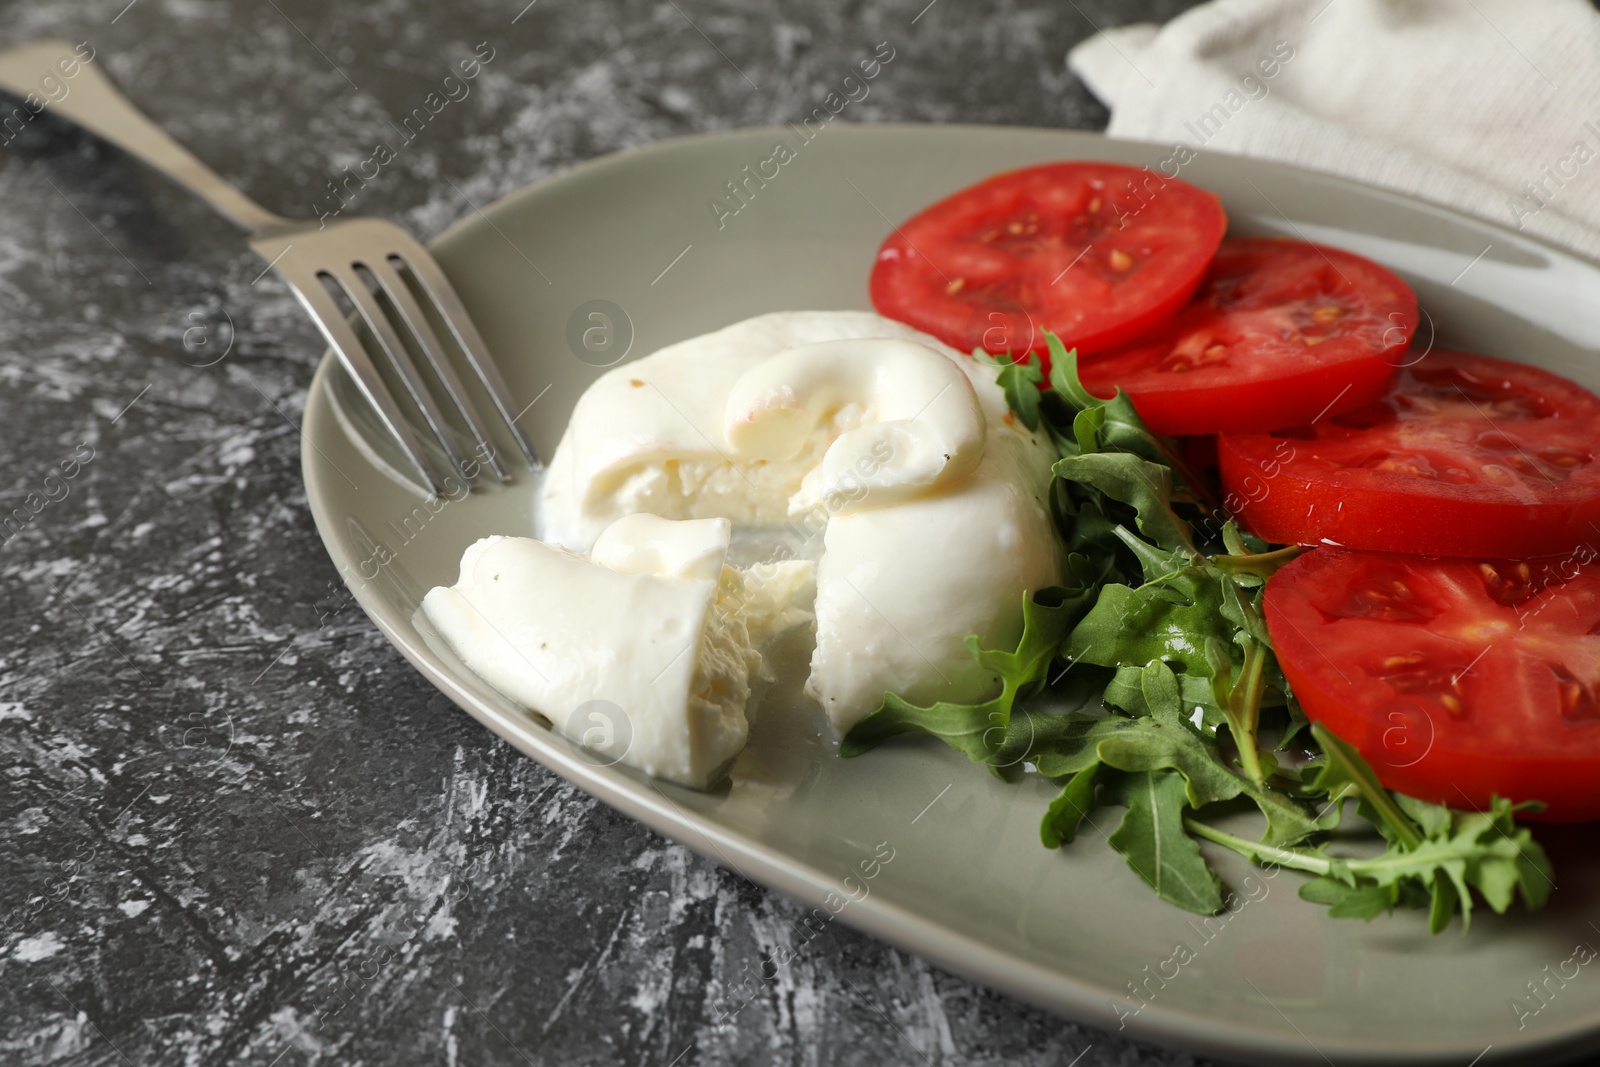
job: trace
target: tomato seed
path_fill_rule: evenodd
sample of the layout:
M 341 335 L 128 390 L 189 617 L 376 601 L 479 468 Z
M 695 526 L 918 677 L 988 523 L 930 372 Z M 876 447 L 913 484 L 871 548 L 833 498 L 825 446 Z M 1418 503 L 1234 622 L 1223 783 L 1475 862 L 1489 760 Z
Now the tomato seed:
M 1503 433 L 1496 431 L 1487 431 L 1479 435 L 1475 440 L 1476 444 L 1491 451 L 1504 452 L 1514 451 L 1520 447 L 1519 442 L 1515 439 Z
M 1571 469 L 1584 465 L 1592 461 L 1592 456 L 1586 453 L 1558 448 L 1547 448 L 1539 451 L 1538 458 L 1554 466 Z
M 1496 464 L 1482 466 L 1481 471 L 1485 480 L 1493 484 L 1504 486 L 1509 486 L 1515 484 L 1516 478 L 1510 470 L 1503 466 Z

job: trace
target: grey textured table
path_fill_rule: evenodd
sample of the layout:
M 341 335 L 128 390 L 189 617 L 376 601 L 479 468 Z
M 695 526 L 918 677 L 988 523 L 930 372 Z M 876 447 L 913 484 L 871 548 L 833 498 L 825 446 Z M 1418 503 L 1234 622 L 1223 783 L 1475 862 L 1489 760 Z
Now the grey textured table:
M 0 152 L 0 448 L 7 459 L 0 513 L 27 506 L 30 521 L 0 535 L 0 757 L 0 1062 L 8 1064 L 968 1064 L 1184 1064 L 1194 1060 L 1055 1019 L 844 928 L 835 927 L 725 1027 L 716 1010 L 800 910 L 595 803 L 481 729 L 414 673 L 337 589 L 301 491 L 297 419 L 322 344 L 286 290 L 207 209 L 98 143 L 52 121 L 48 110 Z M 329 5 L 311 0 L 77 0 L 4 4 L 0 44 L 53 35 L 91 43 L 106 71 L 177 137 L 273 210 L 308 217 L 330 202 L 328 182 L 366 159 L 480 41 L 493 53 L 467 99 L 450 102 L 347 209 L 395 219 L 427 237 L 493 199 L 594 155 L 695 131 L 786 121 L 804 114 L 863 49 L 892 36 L 900 57 L 849 118 L 1100 127 L 1106 113 L 1064 68 L 1065 51 L 1095 25 L 1170 17 L 1187 2 L 841 2 L 415 0 Z

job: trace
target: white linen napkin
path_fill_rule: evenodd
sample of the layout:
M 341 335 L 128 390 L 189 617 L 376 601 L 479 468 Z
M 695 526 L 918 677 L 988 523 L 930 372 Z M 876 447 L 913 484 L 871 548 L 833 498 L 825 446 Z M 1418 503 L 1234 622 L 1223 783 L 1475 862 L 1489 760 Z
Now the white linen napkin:
M 1108 135 L 1277 160 L 1333 173 L 1451 206 L 1600 259 L 1600 15 L 1587 0 L 1214 0 L 1159 26 L 1140 24 L 1113 28 L 1078 45 L 1068 56 L 1069 67 L 1112 109 Z

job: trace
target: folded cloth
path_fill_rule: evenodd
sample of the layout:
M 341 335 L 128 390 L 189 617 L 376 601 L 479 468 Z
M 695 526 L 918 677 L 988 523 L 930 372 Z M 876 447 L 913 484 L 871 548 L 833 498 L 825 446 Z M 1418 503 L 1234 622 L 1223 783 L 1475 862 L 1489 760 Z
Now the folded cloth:
M 1587 0 L 1212 0 L 1159 27 L 1143 24 L 1114 28 L 1081 43 L 1068 57 L 1069 66 L 1113 111 L 1107 134 L 1202 152 L 1214 150 L 1282 161 L 1359 180 L 1450 206 L 1600 259 L 1600 16 Z

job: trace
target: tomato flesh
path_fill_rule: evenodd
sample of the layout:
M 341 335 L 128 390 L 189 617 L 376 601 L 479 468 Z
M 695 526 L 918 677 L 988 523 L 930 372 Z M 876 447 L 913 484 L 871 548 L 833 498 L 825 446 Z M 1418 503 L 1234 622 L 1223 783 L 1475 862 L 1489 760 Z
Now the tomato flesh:
M 1555 822 L 1600 819 L 1600 606 L 1600 567 L 1593 552 L 1579 557 L 1500 561 L 1419 557 L 1324 548 L 1306 554 L 1279 571 L 1268 583 L 1263 610 L 1281 669 L 1308 717 L 1356 747 L 1388 789 L 1456 808 L 1486 808 L 1493 795 L 1548 804 L 1539 818 Z
M 1118 387 L 1127 392 L 1143 419 L 1158 432 L 1175 435 L 1269 430 L 1361 406 L 1382 395 L 1415 329 L 1418 311 L 1414 294 L 1404 282 L 1383 267 L 1348 252 L 1287 240 L 1251 238 L 1224 242 L 1194 300 L 1167 325 L 1128 347 L 1081 362 L 1081 379 L 1092 392 L 1109 398 Z
M 1195 291 L 1226 229 L 1226 216 L 1215 195 L 1144 169 L 1108 163 L 1074 161 L 1040 165 L 993 176 L 923 210 L 890 233 L 879 250 L 868 288 L 877 311 L 927 332 L 963 351 L 982 349 L 995 354 L 1044 349 L 1044 331 L 1057 333 L 1068 347 L 1097 352 L 1135 338 L 1175 314 Z
M 1220 470 L 1233 508 L 1252 531 L 1270 541 L 1442 555 L 1505 557 L 1562 554 L 1600 538 L 1600 467 L 1593 452 L 1600 437 L 1600 399 L 1574 383 L 1538 368 L 1479 355 L 1433 350 L 1400 372 L 1386 396 L 1370 406 L 1305 427 L 1267 434 L 1223 436 L 1219 442 Z

